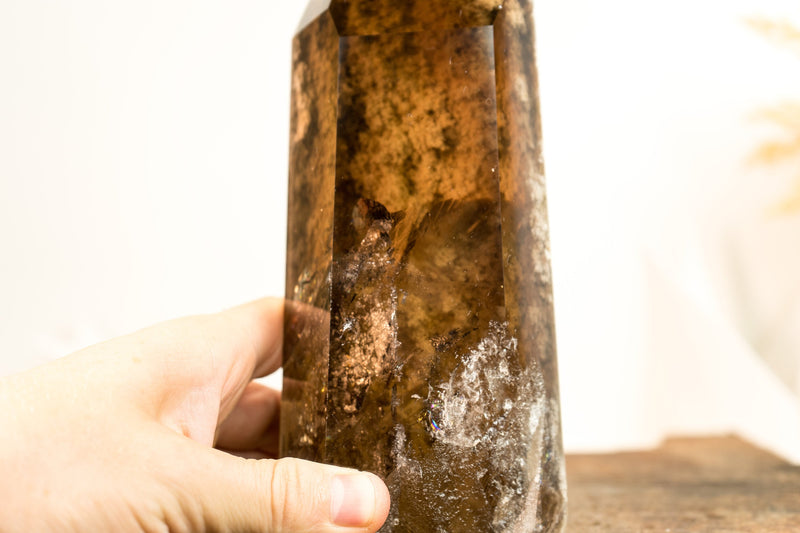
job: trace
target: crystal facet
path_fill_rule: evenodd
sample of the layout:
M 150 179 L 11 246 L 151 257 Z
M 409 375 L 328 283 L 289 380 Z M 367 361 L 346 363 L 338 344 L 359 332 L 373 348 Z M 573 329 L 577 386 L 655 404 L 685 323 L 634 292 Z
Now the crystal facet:
M 385 478 L 392 496 L 392 509 L 382 532 L 557 532 L 564 525 L 565 485 L 561 443 L 545 191 L 542 167 L 530 0 L 333 0 L 309 8 L 306 23 L 294 39 L 288 241 L 281 454 L 373 471 Z

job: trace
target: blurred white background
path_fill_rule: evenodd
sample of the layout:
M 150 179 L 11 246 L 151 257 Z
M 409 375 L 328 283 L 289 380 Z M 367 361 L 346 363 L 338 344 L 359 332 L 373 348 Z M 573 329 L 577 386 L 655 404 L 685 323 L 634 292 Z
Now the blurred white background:
M 565 446 L 572 452 L 654 446 L 664 435 L 736 432 L 796 462 L 800 459 L 800 210 L 789 208 L 800 165 L 755 163 L 752 156 L 763 143 L 779 140 L 800 143 L 800 128 L 791 132 L 791 111 L 800 101 L 800 45 L 788 24 L 800 29 L 800 8 L 795 0 L 680 0 L 659 3 L 630 0 L 536 0 L 536 10 L 546 164 L 548 172 Z M 283 294 L 290 43 L 306 2 L 187 0 L 120 2 L 93 0 L 5 0 L 0 3 L 0 374 L 14 372 L 169 317 L 215 310 L 267 294 Z M 763 111 L 784 106 L 767 118 Z

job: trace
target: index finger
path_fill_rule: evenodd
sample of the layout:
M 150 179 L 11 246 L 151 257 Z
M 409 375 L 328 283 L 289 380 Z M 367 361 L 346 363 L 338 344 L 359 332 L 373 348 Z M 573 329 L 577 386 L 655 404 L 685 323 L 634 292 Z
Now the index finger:
M 80 359 L 93 358 L 98 363 L 95 368 L 108 366 L 109 354 L 115 354 L 110 372 L 119 374 L 121 358 L 126 359 L 124 381 L 133 386 L 131 393 L 151 397 L 156 407 L 193 391 L 218 394 L 220 411 L 223 416 L 232 409 L 245 386 L 255 377 L 265 376 L 280 367 L 283 331 L 283 299 L 264 298 L 217 313 L 175 319 L 152 326 L 135 333 L 94 346 L 75 355 Z M 113 383 L 118 376 L 106 376 Z M 144 389 L 140 386 L 143 382 L 148 386 Z

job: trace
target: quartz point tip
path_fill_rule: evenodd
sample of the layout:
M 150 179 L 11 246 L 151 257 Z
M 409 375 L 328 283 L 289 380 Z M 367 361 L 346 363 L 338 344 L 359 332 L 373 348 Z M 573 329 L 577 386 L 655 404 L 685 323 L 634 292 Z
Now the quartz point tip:
M 373 471 L 386 481 L 393 499 L 382 533 L 561 532 L 565 524 L 566 492 L 560 422 L 545 185 L 543 175 L 531 0 L 312 0 L 294 41 L 293 58 L 283 393 L 280 454 Z

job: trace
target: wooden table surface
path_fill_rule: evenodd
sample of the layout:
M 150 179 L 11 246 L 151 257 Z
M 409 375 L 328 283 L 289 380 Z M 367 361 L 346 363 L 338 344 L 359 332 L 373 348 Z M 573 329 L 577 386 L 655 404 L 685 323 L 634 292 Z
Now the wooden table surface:
M 800 467 L 795 466 L 736 437 L 669 439 L 657 450 L 596 455 L 568 455 L 567 461 L 569 510 L 566 532 L 660 532 L 680 533 L 689 532 L 800 532 Z

